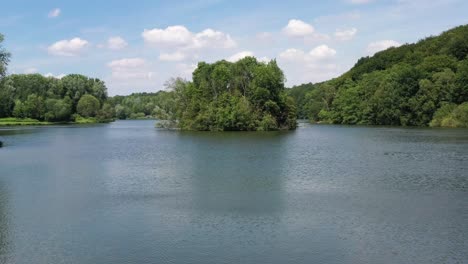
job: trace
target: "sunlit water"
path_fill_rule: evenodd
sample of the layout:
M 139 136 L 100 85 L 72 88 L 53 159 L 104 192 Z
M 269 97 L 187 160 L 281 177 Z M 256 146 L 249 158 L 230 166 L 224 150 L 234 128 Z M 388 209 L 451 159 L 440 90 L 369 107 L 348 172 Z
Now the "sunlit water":
M 120 121 L 103 125 L 0 129 L 0 139 L 6 143 L 0 150 L 0 263 L 201 263 L 468 263 L 468 129 L 416 129 L 373 127 L 317 126 L 302 124 L 295 132 L 243 133 L 196 133 L 165 131 L 154 128 L 154 121 Z

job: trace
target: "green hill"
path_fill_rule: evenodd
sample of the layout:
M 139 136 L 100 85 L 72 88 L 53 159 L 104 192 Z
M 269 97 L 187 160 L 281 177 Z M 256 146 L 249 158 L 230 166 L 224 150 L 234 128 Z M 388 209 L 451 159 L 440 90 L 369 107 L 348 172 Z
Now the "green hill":
M 468 127 L 468 24 L 447 31 L 438 36 L 426 38 L 414 44 L 408 44 L 395 48 L 391 48 L 380 52 L 371 57 L 365 57 L 358 60 L 354 67 L 340 77 L 319 84 L 306 84 L 289 89 L 288 93 L 296 100 L 299 118 L 308 118 L 312 121 L 342 124 L 395 125 L 410 126 L 429 126 Z

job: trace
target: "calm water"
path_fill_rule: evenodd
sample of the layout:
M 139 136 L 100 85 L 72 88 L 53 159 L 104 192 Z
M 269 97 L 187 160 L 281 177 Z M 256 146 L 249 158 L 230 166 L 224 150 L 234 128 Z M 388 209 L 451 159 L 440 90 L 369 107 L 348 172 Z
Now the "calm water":
M 297 131 L 276 133 L 191 133 L 156 130 L 153 121 L 121 121 L 105 125 L 1 129 L 0 137 L 7 145 L 0 150 L 0 263 L 201 263 L 468 263 L 468 130 L 379 128 L 302 125 Z

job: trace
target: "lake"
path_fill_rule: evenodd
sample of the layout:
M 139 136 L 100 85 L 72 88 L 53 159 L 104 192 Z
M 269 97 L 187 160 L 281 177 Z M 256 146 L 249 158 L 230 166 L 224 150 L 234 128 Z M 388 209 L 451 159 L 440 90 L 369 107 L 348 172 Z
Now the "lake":
M 450 263 L 468 263 L 468 129 L 444 129 L 334 126 L 301 124 L 295 132 L 179 132 L 154 129 L 155 120 L 140 121 L 119 121 L 108 124 L 84 126 L 16 127 L 0 129 L 0 139 L 6 143 L 0 150 L 0 263 L 201 263 Z

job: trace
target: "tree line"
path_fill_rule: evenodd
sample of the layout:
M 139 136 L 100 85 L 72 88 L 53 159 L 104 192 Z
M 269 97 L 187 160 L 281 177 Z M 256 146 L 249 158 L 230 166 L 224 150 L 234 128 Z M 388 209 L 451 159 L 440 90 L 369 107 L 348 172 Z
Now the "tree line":
M 21 74 L 5 75 L 10 55 L 1 45 L 3 38 L 0 34 L 0 117 L 29 118 L 52 122 L 66 122 L 86 119 L 101 122 L 117 119 L 136 119 L 150 117 L 171 121 L 164 123 L 186 130 L 207 130 L 214 131 L 237 130 L 269 130 L 292 129 L 296 128 L 296 118 L 307 118 L 314 122 L 346 124 L 414 126 L 468 127 L 468 24 L 447 31 L 438 36 L 430 37 L 413 44 L 409 44 L 379 52 L 373 56 L 361 58 L 349 71 L 334 79 L 316 84 L 309 83 L 285 89 L 285 76 L 274 60 L 266 63 L 257 61 L 254 57 L 247 57 L 236 62 L 220 61 L 212 63 L 200 62 L 192 75 L 192 81 L 175 78 L 167 82 L 165 90 L 154 93 L 140 93 L 123 96 L 108 97 L 104 81 L 76 74 L 67 75 L 61 79 L 34 74 Z

